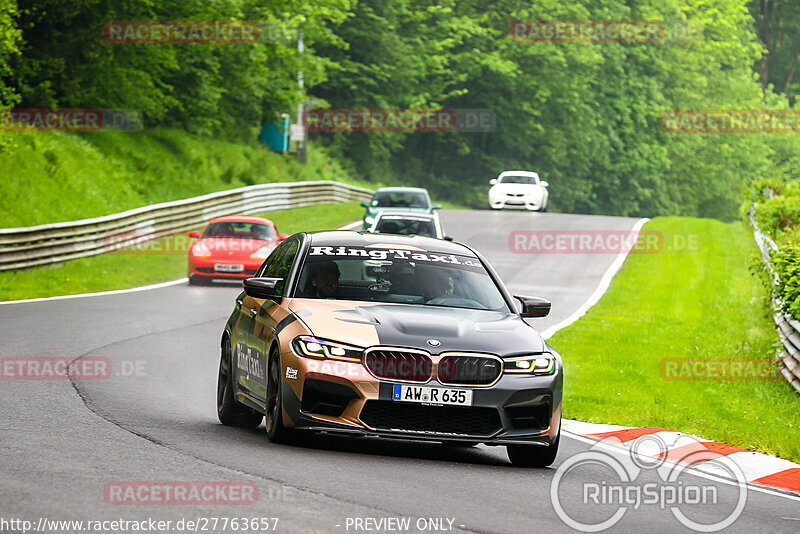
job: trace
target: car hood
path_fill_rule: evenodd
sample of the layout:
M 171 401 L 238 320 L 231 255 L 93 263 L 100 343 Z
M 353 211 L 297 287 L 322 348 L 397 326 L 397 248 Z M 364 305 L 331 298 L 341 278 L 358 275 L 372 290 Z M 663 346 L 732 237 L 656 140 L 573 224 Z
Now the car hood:
M 479 310 L 403 304 L 373 303 L 354 301 L 315 299 L 294 299 L 289 306 L 311 331 L 312 335 L 364 347 L 378 345 L 418 348 L 426 350 L 434 354 L 451 351 L 483 352 L 504 355 L 543 351 L 546 345 L 540 335 L 516 314 Z M 435 348 L 428 344 L 427 340 L 438 340 L 441 344 Z
M 531 184 L 495 184 L 491 189 L 492 192 L 508 194 L 523 194 L 532 192 L 537 190 L 541 187 L 539 185 Z
M 275 245 L 276 242 L 250 239 L 228 238 L 205 238 L 197 241 L 195 245 L 201 243 L 207 247 L 211 253 L 211 257 L 215 259 L 223 259 L 232 260 L 249 259 L 252 254 L 262 247 L 270 245 Z

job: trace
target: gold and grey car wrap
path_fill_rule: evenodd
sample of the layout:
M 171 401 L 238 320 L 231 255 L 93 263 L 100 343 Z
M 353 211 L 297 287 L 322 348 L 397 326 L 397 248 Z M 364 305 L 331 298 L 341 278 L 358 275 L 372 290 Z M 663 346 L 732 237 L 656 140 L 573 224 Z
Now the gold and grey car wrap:
M 282 416 L 285 427 L 318 431 L 441 441 L 465 441 L 495 445 L 524 444 L 550 445 L 559 435 L 564 373 L 560 355 L 517 313 L 513 298 L 489 263 L 480 254 L 465 245 L 429 238 L 338 231 L 291 235 L 297 241 L 298 255 L 288 275 L 283 295 L 273 299 L 257 299 L 241 293 L 227 323 L 221 343 L 231 343 L 236 400 L 260 412 L 265 411 L 269 357 L 280 357 Z M 294 297 L 294 284 L 311 244 L 363 246 L 379 244 L 414 246 L 421 250 L 478 257 L 507 302 L 507 312 L 395 303 Z M 471 406 L 405 401 L 394 398 L 397 384 L 472 391 Z M 390 373 L 387 361 L 400 364 L 417 365 L 418 375 Z M 321 341 L 321 351 L 309 351 L 300 340 Z M 325 341 L 347 348 L 335 354 L 325 348 Z M 533 357 L 551 364 L 534 370 Z

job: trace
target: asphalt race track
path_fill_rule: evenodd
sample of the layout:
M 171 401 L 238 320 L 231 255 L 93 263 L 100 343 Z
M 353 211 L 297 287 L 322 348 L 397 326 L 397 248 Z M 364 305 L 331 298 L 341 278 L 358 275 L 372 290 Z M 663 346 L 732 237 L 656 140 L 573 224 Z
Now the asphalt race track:
M 0 356 L 109 358 L 113 373 L 105 380 L 0 380 L 0 518 L 77 520 L 148 519 L 174 521 L 207 518 L 278 518 L 276 532 L 348 532 L 455 531 L 517 533 L 540 532 L 574 532 L 555 512 L 550 485 L 560 464 L 591 447 L 589 442 L 564 433 L 558 459 L 550 469 L 511 468 L 503 448 L 481 446 L 467 449 L 449 448 L 438 444 L 316 435 L 290 446 L 269 444 L 263 427 L 254 431 L 224 427 L 217 422 L 215 400 L 220 333 L 241 287 L 235 284 L 196 288 L 184 284 L 145 291 L 95 297 L 0 305 Z M 637 219 L 611 217 L 479 211 L 448 211 L 441 215 L 447 233 L 485 253 L 512 291 L 552 299 L 552 316 L 532 322 L 540 331 L 569 317 L 592 293 L 615 258 L 615 254 L 514 254 L 509 249 L 509 234 L 515 230 L 629 230 Z M 109 504 L 103 490 L 108 484 L 133 481 L 228 481 L 256 483 L 259 490 L 255 504 L 143 505 Z M 800 500 L 776 493 L 750 489 L 742 515 L 724 532 L 797 532 L 800 525 Z M 577 520 L 598 522 L 619 508 L 618 503 L 584 504 L 587 484 L 614 480 L 611 470 L 600 464 L 585 465 L 565 476 L 556 490 L 560 505 Z M 713 487 L 714 502 L 681 505 L 680 511 L 695 521 L 709 523 L 723 519 L 736 508 L 739 487 L 689 473 L 681 476 L 682 484 Z M 612 532 L 692 532 L 666 507 L 646 503 L 628 508 Z M 664 484 L 656 470 L 642 470 L 634 483 L 658 489 Z M 565 385 L 569 388 L 569 361 L 581 355 L 565 355 Z M 408 527 L 395 519 L 408 519 Z

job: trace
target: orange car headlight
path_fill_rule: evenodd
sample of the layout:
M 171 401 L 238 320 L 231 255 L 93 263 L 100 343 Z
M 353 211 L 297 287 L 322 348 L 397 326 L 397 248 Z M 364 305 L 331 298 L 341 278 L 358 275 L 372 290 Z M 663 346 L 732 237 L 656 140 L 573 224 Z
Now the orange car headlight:
M 331 359 L 355 362 L 361 362 L 363 352 L 363 348 L 348 345 L 328 340 L 321 339 L 310 336 L 298 336 L 292 342 L 292 347 L 296 354 L 303 357 L 322 359 Z
M 211 257 L 211 252 L 206 245 L 201 242 L 196 242 L 194 246 L 193 246 L 191 250 L 191 254 L 196 257 Z
M 555 373 L 556 365 L 555 358 L 550 354 L 535 354 L 512 358 L 504 360 L 504 373 L 517 374 L 551 375 Z

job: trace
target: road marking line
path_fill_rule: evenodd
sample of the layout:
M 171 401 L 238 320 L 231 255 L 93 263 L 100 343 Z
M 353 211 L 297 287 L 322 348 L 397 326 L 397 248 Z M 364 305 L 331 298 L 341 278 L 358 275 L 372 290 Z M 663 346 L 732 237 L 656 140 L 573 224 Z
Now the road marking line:
M 595 290 L 585 302 L 571 315 L 559 323 L 544 330 L 541 334 L 544 339 L 548 339 L 561 329 L 570 325 L 586 314 L 589 309 L 596 304 L 607 290 L 613 278 L 621 268 L 629 252 L 629 250 L 618 254 L 615 259 L 604 274 Z M 642 218 L 635 223 L 631 230 L 631 235 L 635 234 L 638 239 L 638 234 L 644 224 L 650 220 L 649 218 Z
M 37 298 L 6 301 L 1 301 L 0 305 L 18 304 L 25 303 L 59 300 L 114 295 L 145 291 L 149 290 L 162 288 L 187 283 L 188 277 L 175 280 L 149 285 L 126 289 L 101 292 L 88 293 Z

